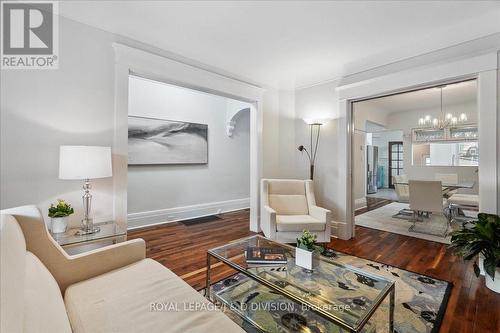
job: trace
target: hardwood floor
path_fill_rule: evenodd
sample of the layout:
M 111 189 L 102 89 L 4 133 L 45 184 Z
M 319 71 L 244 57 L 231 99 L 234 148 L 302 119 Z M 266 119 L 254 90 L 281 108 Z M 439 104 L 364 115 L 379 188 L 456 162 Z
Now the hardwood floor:
M 206 265 L 206 254 L 208 249 L 223 245 L 233 240 L 256 234 L 248 230 L 249 220 L 249 210 L 223 214 L 220 219 L 216 218 L 212 221 L 188 225 L 177 222 L 159 226 L 141 229 L 128 232 L 127 239 L 142 238 L 146 241 L 146 256 L 158 261 L 180 276 L 195 289 L 201 289 L 205 287 Z M 222 265 L 214 268 L 212 278 L 214 282 L 234 272 Z
M 328 247 L 360 257 L 380 262 L 452 282 L 453 287 L 440 332 L 461 333 L 500 333 L 500 296 L 487 289 L 484 285 L 484 276 L 478 279 L 474 276 L 471 263 L 465 263 L 450 253 L 445 244 L 360 227 L 356 227 L 356 237 L 350 241 L 333 240 Z M 205 285 L 206 250 L 254 233 L 248 231 L 249 211 L 240 211 L 221 215 L 222 219 L 187 226 L 181 223 L 174 223 L 128 232 L 128 239 L 143 238 L 147 246 L 147 256 L 161 262 L 195 288 L 201 290 Z M 220 264 L 214 272 L 214 281 L 227 275 L 231 271 Z
M 380 198 L 370 197 L 366 196 L 366 203 L 367 203 L 366 207 L 360 208 L 355 210 L 355 216 L 360 215 L 369 211 L 377 209 L 381 207 L 389 204 L 393 202 L 392 200 Z

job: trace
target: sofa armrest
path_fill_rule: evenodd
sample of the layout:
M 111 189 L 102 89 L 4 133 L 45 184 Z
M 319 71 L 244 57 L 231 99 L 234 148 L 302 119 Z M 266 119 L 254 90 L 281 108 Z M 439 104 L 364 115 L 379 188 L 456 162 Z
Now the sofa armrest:
M 266 205 L 262 205 L 261 216 L 261 228 L 264 234 L 267 238 L 274 239 L 276 238 L 276 211 L 270 207 Z
M 49 233 L 40 211 L 35 205 L 29 205 L 0 211 L 1 215 L 10 215 L 15 218 L 22 230 L 26 244 L 26 250 L 38 257 L 54 277 L 63 293 L 69 285 L 94 277 L 130 264 L 136 262 L 145 258 L 145 243 L 143 239 L 138 239 L 100 248 L 95 250 L 72 256 L 67 254 L 65 250 L 57 243 Z
M 60 264 L 52 266 L 52 273 L 56 279 L 62 292 L 70 285 L 111 271 L 139 261 L 145 258 L 145 243 L 143 239 L 132 240 L 100 248 L 79 254 L 66 257 Z
M 311 205 L 309 208 L 309 214 L 313 217 L 321 221 L 326 222 L 330 222 L 331 218 L 331 211 L 324 208 L 318 207 L 320 206 Z

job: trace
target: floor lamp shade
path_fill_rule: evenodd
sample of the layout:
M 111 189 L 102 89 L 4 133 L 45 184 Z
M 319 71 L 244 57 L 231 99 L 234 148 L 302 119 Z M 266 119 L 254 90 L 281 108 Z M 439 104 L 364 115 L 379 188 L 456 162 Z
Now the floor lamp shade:
M 93 146 L 60 146 L 59 167 L 59 179 L 91 179 L 111 177 L 112 175 L 111 148 L 109 147 Z

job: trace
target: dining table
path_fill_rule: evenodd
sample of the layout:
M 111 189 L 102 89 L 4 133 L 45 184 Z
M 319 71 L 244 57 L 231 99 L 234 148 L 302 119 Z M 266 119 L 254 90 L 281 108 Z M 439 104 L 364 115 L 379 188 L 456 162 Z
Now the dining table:
M 457 183 L 451 183 L 443 182 L 442 185 L 443 188 L 454 189 L 461 189 L 459 188 L 467 189 L 471 189 L 474 187 L 475 183 L 474 181 L 461 181 Z M 408 181 L 402 181 L 398 182 L 396 182 L 393 184 L 407 185 L 409 184 Z

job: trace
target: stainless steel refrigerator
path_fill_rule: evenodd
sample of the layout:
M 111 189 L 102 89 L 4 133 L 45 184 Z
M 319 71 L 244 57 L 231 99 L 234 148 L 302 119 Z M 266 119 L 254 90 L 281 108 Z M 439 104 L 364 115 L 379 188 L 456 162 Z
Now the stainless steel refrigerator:
M 368 145 L 366 147 L 367 157 L 366 161 L 367 165 L 367 194 L 372 194 L 377 192 L 377 179 L 378 157 L 378 146 Z

